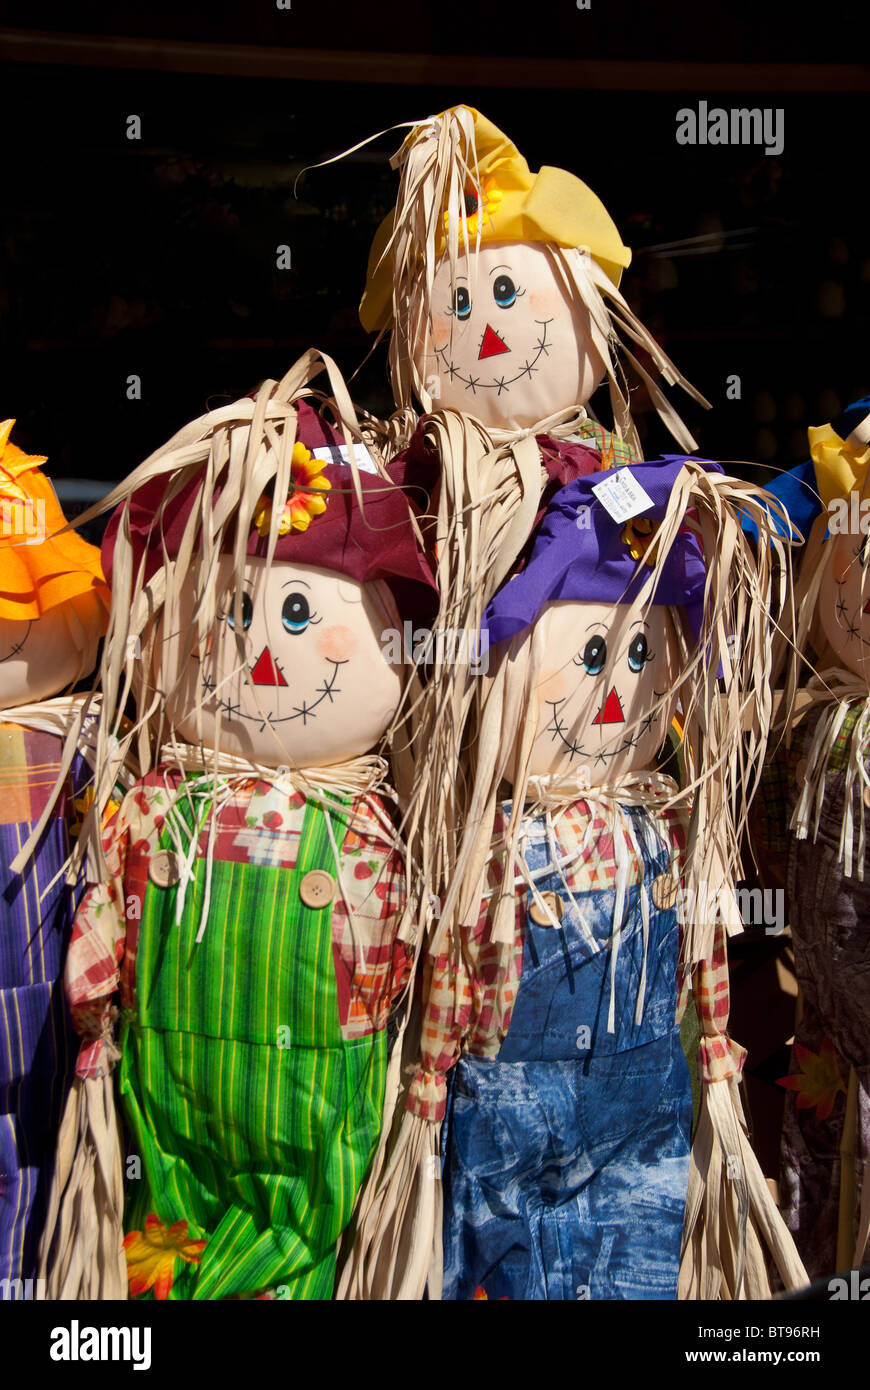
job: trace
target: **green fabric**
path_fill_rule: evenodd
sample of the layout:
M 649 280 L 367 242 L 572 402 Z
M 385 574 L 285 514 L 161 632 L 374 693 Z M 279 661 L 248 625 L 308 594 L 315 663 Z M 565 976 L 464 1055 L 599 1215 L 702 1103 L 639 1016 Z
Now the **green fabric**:
M 308 804 L 295 870 L 227 862 L 213 863 L 207 927 L 200 943 L 195 945 L 205 884 L 205 862 L 197 860 L 195 885 L 189 885 L 181 925 L 175 925 L 175 889 L 147 888 L 136 960 L 136 1008 L 123 1033 L 120 1087 L 135 1152 L 142 1157 L 143 1179 L 128 1183 L 127 1230 L 142 1230 L 150 1212 L 167 1225 L 187 1219 L 189 1239 L 207 1238 L 200 1264 L 176 1261 L 170 1298 L 215 1299 L 278 1287 L 280 1298 L 329 1299 L 333 1290 L 336 1244 L 349 1218 L 380 1131 L 386 1067 L 386 1031 L 345 1043 L 340 1030 L 331 929 L 331 908 L 306 909 L 299 896 L 299 880 L 314 867 L 335 872 L 324 811 Z M 343 840 L 345 823 L 333 814 L 335 842 Z
M 689 991 L 686 1009 L 681 1023 L 680 1034 L 681 1045 L 688 1064 L 691 1079 L 693 1108 L 692 1131 L 693 1139 L 696 1130 L 700 1108 L 702 1084 L 699 1055 L 702 1032 L 693 993 Z

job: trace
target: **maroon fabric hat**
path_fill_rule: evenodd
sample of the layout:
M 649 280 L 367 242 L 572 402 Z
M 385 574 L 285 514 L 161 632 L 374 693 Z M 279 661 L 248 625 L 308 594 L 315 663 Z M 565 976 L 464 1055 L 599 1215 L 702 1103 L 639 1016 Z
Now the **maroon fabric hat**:
M 430 627 L 438 610 L 438 594 L 429 565 L 414 534 L 408 500 L 395 479 L 391 483 L 375 473 L 358 472 L 364 507 L 361 511 L 353 486 L 351 470 L 347 464 L 326 463 L 319 474 L 331 484 L 328 490 L 311 493 L 325 501 L 325 511 L 311 517 L 307 530 L 291 530 L 277 540 L 274 560 L 311 564 L 340 573 L 363 584 L 383 579 L 392 591 L 401 617 Z M 150 579 L 163 563 L 163 545 L 170 558 L 177 555 L 186 526 L 203 484 L 201 476 L 193 477 L 165 509 L 161 531 L 154 525 L 172 475 L 153 478 L 129 500 L 129 525 L 133 551 L 133 571 L 137 572 L 143 553 L 147 553 L 145 579 Z M 340 437 L 303 402 L 298 407 L 297 440 L 310 449 L 341 444 Z M 107 580 L 111 584 L 112 560 L 124 503 L 112 515 L 103 540 L 102 563 Z M 266 558 L 268 537 L 252 526 L 246 554 Z M 235 527 L 225 527 L 222 552 L 233 553 Z

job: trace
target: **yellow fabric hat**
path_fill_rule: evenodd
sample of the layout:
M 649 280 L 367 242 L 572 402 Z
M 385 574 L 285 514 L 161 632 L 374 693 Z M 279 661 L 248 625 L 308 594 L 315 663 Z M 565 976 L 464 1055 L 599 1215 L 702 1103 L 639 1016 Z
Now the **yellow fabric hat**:
M 9 440 L 15 420 L 0 422 L 0 618 L 18 621 L 35 620 L 59 605 L 74 601 L 78 616 L 88 627 L 97 626 L 100 634 L 106 631 L 110 597 L 102 571 L 99 550 L 73 531 L 58 535 L 67 523 L 50 482 L 39 467 L 47 458 L 27 455 Z
M 819 494 L 826 510 L 833 499 L 848 497 L 853 490 L 864 496 L 870 464 L 870 442 L 864 441 L 854 432 L 844 441 L 828 423 L 820 427 L 809 427 L 808 434 L 811 456 L 813 461 Z
M 480 216 L 480 243 L 491 241 L 544 242 L 566 247 L 586 247 L 616 287 L 632 253 L 622 242 L 618 230 L 600 199 L 579 178 L 564 170 L 545 165 L 535 175 L 514 145 L 499 129 L 473 108 L 465 108 L 473 118 L 479 188 L 466 187 L 466 219 L 469 241 L 476 244 Z M 360 317 L 365 330 L 375 332 L 390 325 L 392 298 L 392 269 L 390 257 L 383 254 L 393 233 L 395 210 L 378 228 L 369 257 L 366 287 L 360 307 Z M 398 162 L 417 141 L 429 137 L 432 126 L 417 126 L 404 143 Z M 436 254 L 440 257 L 447 248 L 447 213 L 445 209 L 436 240 Z M 461 219 L 457 230 L 461 247 L 464 238 Z M 454 107 L 436 119 L 449 118 Z

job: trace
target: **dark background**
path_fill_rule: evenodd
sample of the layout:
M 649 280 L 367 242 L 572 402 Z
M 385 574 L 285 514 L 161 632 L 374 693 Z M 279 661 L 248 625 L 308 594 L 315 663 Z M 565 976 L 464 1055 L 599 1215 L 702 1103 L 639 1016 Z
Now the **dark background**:
M 0 6 L 0 128 L 4 133 L 0 261 L 0 417 L 17 416 L 16 443 L 48 457 L 53 478 L 120 479 L 185 421 L 283 371 L 311 344 L 332 354 L 347 378 L 364 361 L 369 345 L 356 317 L 371 237 L 396 190 L 388 159 L 404 137 L 393 131 L 345 160 L 296 176 L 303 169 L 394 123 L 418 119 L 461 100 L 478 107 L 513 138 L 534 169 L 546 162 L 571 169 L 602 197 L 635 255 L 622 287 L 631 305 L 716 409 L 705 415 L 677 391 L 670 394 L 710 455 L 786 467 L 806 456 L 806 426 L 833 419 L 848 401 L 870 390 L 865 331 L 870 290 L 864 150 L 870 68 L 856 66 L 862 47 L 844 6 L 816 11 L 776 4 L 706 6 L 593 0 L 587 12 L 567 0 L 526 6 L 409 4 L 406 9 L 292 0 L 292 10 L 257 0 L 195 7 L 90 5 L 85 18 L 58 4 Z M 710 105 L 783 107 L 786 145 L 778 158 L 757 147 L 679 146 L 675 113 L 701 99 Z M 393 407 L 381 348 L 351 384 L 356 402 L 384 415 Z M 636 399 L 647 452 L 668 447 L 669 437 Z M 291 247 L 292 270 L 276 269 L 276 247 Z M 726 377 L 740 376 L 741 399 L 726 400 Z M 127 377 L 140 376 L 142 400 L 127 400 Z M 142 139 L 127 140 L 127 117 L 142 120 Z

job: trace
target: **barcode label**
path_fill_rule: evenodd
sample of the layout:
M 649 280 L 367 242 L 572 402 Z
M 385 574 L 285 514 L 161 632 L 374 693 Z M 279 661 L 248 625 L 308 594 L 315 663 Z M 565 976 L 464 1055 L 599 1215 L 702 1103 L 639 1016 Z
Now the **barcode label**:
M 655 504 L 637 480 L 629 467 L 623 467 L 599 483 L 592 485 L 592 491 L 614 521 L 625 522 L 647 510 Z

